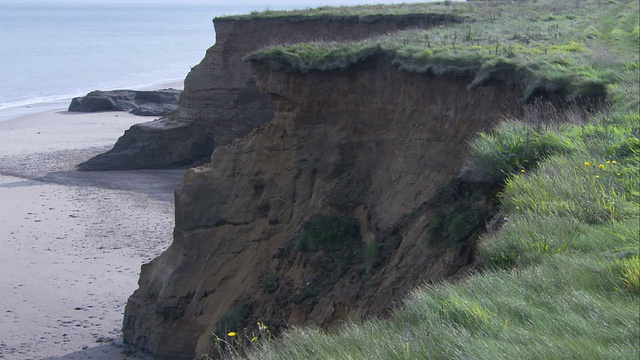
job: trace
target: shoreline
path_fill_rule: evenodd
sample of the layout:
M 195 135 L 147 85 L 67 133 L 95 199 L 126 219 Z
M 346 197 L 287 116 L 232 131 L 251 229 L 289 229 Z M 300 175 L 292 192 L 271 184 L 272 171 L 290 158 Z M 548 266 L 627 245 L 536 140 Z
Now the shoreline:
M 26 100 L 18 105 L 0 108 L 0 123 L 17 119 L 22 117 L 55 110 L 64 111 L 68 108 L 73 97 L 84 96 L 88 93 L 78 94 L 78 95 L 69 97 L 62 95 L 60 99 L 47 100 L 30 102 Z M 184 89 L 184 78 L 141 86 L 124 87 L 116 89 L 93 89 L 96 90 L 118 90 L 122 89 L 135 90 L 157 90 L 170 88 L 182 90 Z
M 160 170 L 81 172 L 75 171 L 75 165 L 110 148 L 131 125 L 158 118 L 137 116 L 124 112 L 68 113 L 65 107 L 27 114 L 0 122 L 0 252 L 5 258 L 0 264 L 1 322 L 7 326 L 0 327 L 0 359 L 8 360 L 35 359 L 117 359 L 146 358 L 122 344 L 120 338 L 124 305 L 137 286 L 141 265 L 150 261 L 167 248 L 172 241 L 173 217 L 173 191 L 184 170 Z

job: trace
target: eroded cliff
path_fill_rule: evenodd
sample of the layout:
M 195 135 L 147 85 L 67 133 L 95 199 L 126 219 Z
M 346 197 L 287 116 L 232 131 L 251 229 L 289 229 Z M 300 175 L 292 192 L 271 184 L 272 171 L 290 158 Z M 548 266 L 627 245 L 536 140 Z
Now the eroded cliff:
M 215 147 L 228 144 L 234 139 L 245 136 L 258 124 L 263 124 L 273 118 L 273 105 L 268 96 L 260 92 L 251 76 L 250 66 L 241 59 L 248 54 L 264 46 L 279 43 L 291 43 L 305 41 L 345 41 L 362 39 L 392 31 L 410 28 L 427 28 L 462 19 L 450 15 L 421 14 L 415 15 L 335 16 L 257 18 L 250 20 L 226 18 L 215 19 L 216 44 L 209 49 L 201 63 L 194 67 L 186 77 L 178 110 L 158 120 L 133 126 L 121 137 L 111 150 L 79 165 L 80 170 L 105 170 L 178 167 L 208 161 Z
M 231 330 L 261 321 L 275 328 L 290 325 L 331 325 L 348 316 L 382 315 L 416 285 L 452 276 L 473 262 L 472 241 L 492 213 L 492 205 L 483 194 L 490 191 L 458 179 L 469 137 L 488 127 L 503 114 L 517 112 L 523 89 L 506 73 L 498 80 L 468 91 L 472 78 L 452 79 L 403 71 L 393 66 L 384 52 L 363 59 L 345 71 L 312 71 L 306 74 L 282 71 L 259 61 L 251 64 L 257 85 L 275 106 L 274 120 L 256 127 L 248 136 L 215 150 L 210 163 L 187 171 L 176 192 L 176 223 L 174 241 L 167 251 L 142 269 L 139 288 L 128 301 L 124 322 L 124 340 L 164 358 L 192 358 L 211 351 L 211 332 Z M 440 213 L 451 205 L 450 212 L 464 215 L 452 217 L 458 224 L 452 224 Z M 445 235 L 453 246 L 442 246 L 436 239 Z

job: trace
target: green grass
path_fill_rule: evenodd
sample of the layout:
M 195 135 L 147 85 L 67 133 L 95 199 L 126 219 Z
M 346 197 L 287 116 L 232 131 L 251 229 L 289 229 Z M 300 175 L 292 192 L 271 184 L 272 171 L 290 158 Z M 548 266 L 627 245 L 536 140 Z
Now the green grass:
M 245 318 L 249 310 L 243 307 L 235 308 L 226 314 L 216 323 L 214 333 L 218 336 L 223 336 L 232 330 L 240 328 L 245 322 Z
M 358 240 L 358 223 L 354 220 L 345 216 L 337 214 L 332 214 L 328 215 L 317 215 L 304 222 L 302 226 L 303 231 L 301 237 L 299 247 L 301 251 L 312 250 L 335 250 L 343 248 Z
M 432 29 L 402 31 L 352 43 L 322 42 L 278 45 L 259 50 L 247 56 L 246 60 L 278 62 L 285 70 L 302 72 L 344 69 L 373 55 L 386 53 L 397 67 L 406 71 L 428 73 L 456 78 L 469 77 L 469 88 L 476 88 L 501 77 L 495 75 L 506 71 L 511 72 L 523 83 L 525 99 L 530 100 L 545 93 L 562 90 L 567 101 L 601 98 L 605 95 L 607 86 L 621 82 L 621 77 L 617 69 L 628 61 L 609 51 L 603 40 L 620 44 L 627 44 L 637 40 L 638 25 L 632 21 L 637 14 L 632 5 L 621 5 L 616 2 L 595 1 L 565 2 L 540 0 L 515 4 L 484 2 L 456 2 L 449 5 L 429 3 L 420 5 L 392 7 L 389 11 L 412 11 L 416 13 L 431 14 L 445 11 L 467 21 L 445 24 Z M 610 25 L 602 29 L 593 25 L 609 19 Z M 618 14 L 603 20 L 603 10 Z
M 570 153 L 575 147 L 571 140 L 562 133 L 563 124 L 549 124 L 543 127 L 519 120 L 511 119 L 501 123 L 491 132 L 478 134 L 476 138 L 471 142 L 471 155 L 468 160 L 465 172 L 473 173 L 477 181 L 492 182 L 502 181 L 508 174 L 520 172 L 524 173 L 539 166 L 540 162 L 554 154 Z
M 546 115 L 509 119 L 492 130 L 473 139 L 466 170 L 471 178 L 505 186 L 498 197 L 505 222 L 499 230 L 484 235 L 478 242 L 478 256 L 483 265 L 479 273 L 455 282 L 417 288 L 390 317 L 361 321 L 352 321 L 332 331 L 308 328 L 292 329 L 279 340 L 258 342 L 248 358 L 265 359 L 637 359 L 640 354 L 640 265 L 639 261 L 640 207 L 640 144 L 638 30 L 638 1 L 601 1 L 559 2 L 540 1 L 523 3 L 453 4 L 450 9 L 458 14 L 475 11 L 478 22 L 430 32 L 426 43 L 425 32 L 404 32 L 376 40 L 374 45 L 398 58 L 402 64 L 443 74 L 450 69 L 473 67 L 478 74 L 500 63 L 511 66 L 532 79 L 546 78 L 572 89 L 573 96 L 590 87 L 605 89 L 607 106 L 595 112 L 564 112 L 551 119 Z M 302 48 L 297 45 L 287 49 L 293 53 Z M 255 57 L 268 57 L 269 49 Z
M 487 195 L 473 184 L 466 183 L 459 181 L 454 181 L 450 184 L 439 188 L 435 195 L 429 200 L 428 205 L 431 215 L 425 236 L 427 243 L 435 247 L 446 248 L 454 248 L 458 251 L 471 246 L 474 241 L 473 234 L 486 226 L 485 220 L 492 215 L 493 210 Z
M 368 18 L 373 18 L 381 16 L 400 16 L 424 13 L 441 14 L 458 13 L 454 3 L 448 4 L 441 2 L 435 3 L 415 3 L 411 4 L 377 5 L 343 6 L 324 6 L 291 11 L 277 10 L 273 10 L 267 9 L 263 11 L 254 11 L 249 14 L 231 15 L 218 17 L 213 20 L 249 20 L 279 18 L 285 18 L 291 20 L 295 20 L 319 18 L 356 18 L 366 22 Z
M 359 62 L 375 55 L 381 54 L 383 51 L 379 44 L 343 43 L 339 43 L 313 42 L 293 45 L 276 46 L 268 49 L 268 55 L 264 56 L 259 52 L 248 57 L 248 59 L 276 59 L 289 70 L 306 73 L 312 70 L 319 70 L 323 71 L 327 70 L 346 69 Z
M 268 343 L 253 357 L 263 359 L 451 359 L 548 359 L 552 358 L 579 359 L 609 358 L 614 359 L 637 359 L 637 299 L 618 288 L 615 263 L 600 259 L 585 258 L 581 256 L 551 257 L 542 265 L 510 273 L 490 272 L 456 284 L 445 284 L 416 290 L 390 319 L 348 324 L 333 334 L 314 329 L 297 329 L 289 333 L 281 343 Z

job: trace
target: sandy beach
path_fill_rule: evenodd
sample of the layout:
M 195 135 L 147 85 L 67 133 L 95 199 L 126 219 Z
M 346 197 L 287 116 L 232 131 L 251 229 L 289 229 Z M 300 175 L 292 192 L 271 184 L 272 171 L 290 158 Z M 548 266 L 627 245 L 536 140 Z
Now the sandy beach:
M 120 334 L 124 306 L 129 295 L 137 288 L 140 266 L 157 256 L 170 245 L 173 226 L 173 190 L 181 177 L 182 170 L 83 172 L 75 171 L 75 165 L 110 148 L 131 124 L 153 120 L 153 118 L 134 116 L 123 112 L 73 113 L 58 109 L 0 122 L 0 285 L 0 359 L 128 359 L 145 357 L 121 345 Z

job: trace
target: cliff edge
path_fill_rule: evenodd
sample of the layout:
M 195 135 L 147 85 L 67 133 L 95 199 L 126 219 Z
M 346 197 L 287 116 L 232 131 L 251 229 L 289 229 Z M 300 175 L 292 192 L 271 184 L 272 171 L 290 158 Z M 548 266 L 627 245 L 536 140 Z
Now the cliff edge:
M 176 191 L 176 224 L 173 244 L 159 257 L 143 267 L 138 289 L 129 299 L 124 318 L 124 340 L 163 358 L 191 358 L 204 353 L 212 353 L 211 332 L 229 331 L 261 321 L 275 329 L 289 325 L 331 325 L 348 316 L 367 316 L 385 313 L 414 286 L 452 276 L 473 262 L 472 242 L 493 212 L 493 206 L 485 195 L 487 190 L 457 178 L 469 136 L 488 128 L 501 114 L 517 112 L 523 88 L 505 73 L 502 81 L 468 91 L 472 78 L 451 79 L 402 71 L 382 52 L 361 60 L 346 70 L 314 71 L 304 74 L 279 70 L 261 60 L 252 64 L 257 86 L 274 102 L 275 119 L 254 129 L 247 137 L 216 149 L 210 163 L 187 171 Z M 450 209 L 465 214 L 460 224 L 434 223 L 439 211 L 464 197 L 468 208 Z M 424 235 L 438 231 L 449 234 L 454 246 L 441 246 Z
M 215 19 L 216 44 L 207 51 L 203 60 L 189 72 L 186 78 L 178 109 L 161 119 L 132 126 L 117 142 L 112 149 L 79 165 L 79 170 L 113 170 L 178 167 L 207 162 L 216 147 L 231 143 L 234 139 L 246 136 L 256 125 L 265 123 L 273 118 L 274 112 L 273 104 L 267 95 L 260 92 L 251 76 L 251 66 L 241 60 L 251 52 L 268 45 L 309 41 L 347 41 L 363 39 L 379 34 L 413 28 L 426 28 L 461 20 L 453 15 L 420 14 L 414 15 L 338 16 L 324 15 L 309 17 L 302 16 L 246 19 L 226 18 Z

